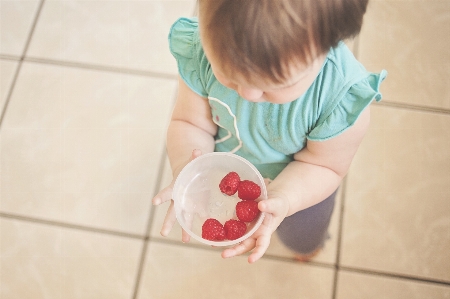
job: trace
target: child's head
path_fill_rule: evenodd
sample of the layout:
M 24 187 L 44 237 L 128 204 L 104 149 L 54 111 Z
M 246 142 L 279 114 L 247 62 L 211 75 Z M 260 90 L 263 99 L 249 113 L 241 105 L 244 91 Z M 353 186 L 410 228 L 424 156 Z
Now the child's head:
M 368 0 L 200 0 L 199 21 L 203 46 L 208 57 L 215 55 L 216 66 L 228 77 L 238 75 L 245 79 L 249 85 L 264 84 L 282 85 L 288 83 L 294 73 L 307 68 L 317 59 L 325 55 L 331 47 L 335 47 L 341 40 L 352 37 L 359 33 Z

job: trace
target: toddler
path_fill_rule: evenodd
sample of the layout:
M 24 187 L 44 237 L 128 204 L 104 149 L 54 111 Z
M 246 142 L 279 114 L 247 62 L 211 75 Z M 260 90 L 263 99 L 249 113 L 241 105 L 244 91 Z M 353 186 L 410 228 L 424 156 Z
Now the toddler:
M 272 234 L 276 231 L 281 241 L 296 253 L 297 258 L 303 261 L 311 259 L 324 245 L 338 187 L 344 177 L 368 127 L 370 116 L 369 105 L 374 99 L 380 101 L 379 85 L 386 76 L 384 69 L 380 74 L 368 73 L 342 41 L 359 34 L 368 0 L 199 0 L 199 18 L 181 18 L 172 27 L 169 37 L 170 49 L 177 61 L 180 77 L 178 94 L 167 134 L 167 149 L 174 179 L 188 162 L 201 154 L 215 151 L 236 153 L 255 165 L 263 177 L 272 180 L 267 186 L 268 198 L 259 202 L 258 207 L 266 216 L 260 228 L 248 239 L 222 252 L 222 257 L 227 258 L 251 252 L 247 260 L 252 263 L 260 259 L 268 248 Z M 172 201 L 160 233 L 166 237 L 176 220 Z M 153 199 L 154 206 L 170 200 L 173 183 L 159 192 Z M 183 230 L 182 241 L 189 242 L 189 237 Z

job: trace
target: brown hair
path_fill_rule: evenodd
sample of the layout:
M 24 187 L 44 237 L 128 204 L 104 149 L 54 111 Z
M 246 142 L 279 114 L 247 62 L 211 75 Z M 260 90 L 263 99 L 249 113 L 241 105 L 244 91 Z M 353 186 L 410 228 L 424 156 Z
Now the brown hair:
M 308 64 L 318 56 L 328 52 L 331 47 L 336 47 L 341 40 L 352 37 L 358 34 L 361 28 L 363 16 L 369 0 L 200 0 L 200 27 L 203 32 L 202 36 L 220 60 L 224 71 L 236 71 L 248 78 L 250 74 L 255 74 L 279 84 L 286 79 L 286 69 L 292 61 Z

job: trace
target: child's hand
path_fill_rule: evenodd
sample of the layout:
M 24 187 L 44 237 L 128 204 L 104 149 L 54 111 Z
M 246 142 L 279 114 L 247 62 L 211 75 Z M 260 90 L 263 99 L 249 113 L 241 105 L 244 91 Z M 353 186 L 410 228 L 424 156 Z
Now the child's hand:
M 172 193 L 174 184 L 177 177 L 179 173 L 184 166 L 194 159 L 200 156 L 203 153 L 199 150 L 193 150 L 190 160 L 186 162 L 186 164 L 179 168 L 174 175 L 174 177 L 170 185 L 163 189 L 157 194 L 155 196 L 152 200 L 153 205 L 159 205 L 170 200 L 172 201 L 169 207 L 161 229 L 160 234 L 163 236 L 167 236 L 170 232 L 172 228 L 176 221 L 175 211 L 174 207 L 174 203 L 172 199 Z M 190 238 L 189 234 L 187 234 L 183 229 L 182 234 L 182 242 L 189 242 Z
M 254 234 L 239 244 L 222 252 L 222 257 L 227 258 L 237 256 L 253 250 L 252 254 L 248 258 L 248 263 L 254 263 L 264 255 L 270 243 L 271 236 L 287 215 L 289 210 L 289 202 L 287 198 L 281 194 L 279 195 L 269 194 L 269 198 L 258 203 L 258 207 L 260 211 L 265 213 L 265 217 L 262 224 Z

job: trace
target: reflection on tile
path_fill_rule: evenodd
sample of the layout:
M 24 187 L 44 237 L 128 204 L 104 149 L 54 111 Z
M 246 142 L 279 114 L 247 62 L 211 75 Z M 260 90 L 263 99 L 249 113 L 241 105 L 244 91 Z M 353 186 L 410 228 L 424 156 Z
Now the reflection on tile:
M 138 298 L 194 299 L 225 298 L 302 298 L 327 299 L 331 298 L 333 278 L 333 269 L 315 267 L 294 263 L 285 263 L 264 259 L 249 266 L 245 257 L 239 257 L 226 260 L 222 259 L 219 253 L 208 250 L 188 248 L 180 246 L 164 245 L 155 242 L 150 244 L 139 292 Z
M 450 281 L 450 257 L 448 249 L 450 245 L 450 207 L 448 203 L 450 196 L 450 133 L 450 117 L 446 115 L 436 114 L 389 108 L 372 107 L 372 124 L 355 158 L 351 168 L 347 186 L 343 232 L 342 254 L 341 261 L 343 265 L 354 267 Z
M 176 64 L 169 51 L 167 39 L 170 26 L 179 17 L 192 15 L 195 4 L 195 0 L 183 1 L 164 1 L 46 1 L 33 37 L 29 50 L 28 55 L 34 57 L 111 66 L 175 74 L 176 70 Z
M 408 298 L 409 299 L 438 298 L 450 298 L 450 286 L 445 286 L 401 279 L 348 272 L 344 271 L 340 271 L 338 276 L 337 299 L 377 299 L 381 298 L 400 299 Z
M 386 101 L 390 101 L 432 107 L 450 109 L 450 103 L 450 38 L 450 1 L 394 1 L 376 1 L 370 2 L 364 25 L 360 36 L 359 49 L 359 60 L 370 70 L 376 72 L 383 68 L 387 69 L 389 73 L 387 80 L 383 84 L 382 90 Z
M 14 61 L 4 60 L 0 60 L 0 111 L 2 111 L 5 102 L 13 80 L 18 64 L 18 62 Z
M 0 298 L 16 299 L 31 298 L 35 299 L 46 298 L 58 299 L 117 298 L 129 299 L 132 295 L 139 257 L 142 246 L 142 241 L 97 234 L 50 226 L 5 219 L 0 219 L 0 282 L 1 286 L 0 293 Z
M 0 202 L 0 209 L 4 212 L 123 231 L 133 233 L 144 234 L 164 143 L 164 137 L 176 81 L 43 65 L 24 62 L 2 129 L 1 150 L 2 187 Z
M 1 7 L 0 12 L 0 54 L 8 55 L 21 56 L 23 53 L 28 36 L 31 30 L 32 23 L 38 8 L 39 1 L 37 0 L 16 1 L 6 0 L 2 0 L 0 3 Z

